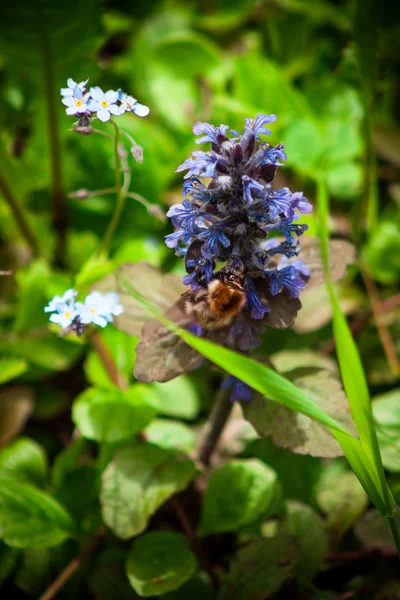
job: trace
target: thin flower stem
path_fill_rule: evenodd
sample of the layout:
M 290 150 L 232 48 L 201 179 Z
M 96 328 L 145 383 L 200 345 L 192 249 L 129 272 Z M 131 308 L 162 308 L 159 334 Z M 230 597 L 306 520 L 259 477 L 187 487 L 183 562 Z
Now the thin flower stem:
M 389 364 L 394 375 L 400 376 L 400 363 L 396 353 L 396 349 L 387 326 L 382 319 L 382 315 L 381 302 L 378 290 L 373 280 L 369 276 L 364 266 L 360 265 L 362 275 L 368 294 L 372 311 L 378 331 L 379 337 L 387 358 Z
M 19 204 L 16 198 L 7 184 L 0 174 L 0 189 L 9 207 L 18 228 L 21 234 L 31 249 L 34 256 L 39 256 L 39 249 L 37 240 L 26 219 L 24 213 Z
M 101 130 L 96 129 L 94 128 L 92 132 L 92 133 L 96 133 L 108 138 L 109 139 L 113 140 L 114 138 L 113 136 Z
M 99 252 L 107 255 L 109 251 L 109 247 L 112 237 L 119 222 L 124 207 L 126 194 L 122 191 L 121 165 L 121 161 L 119 153 L 119 142 L 120 134 L 119 129 L 115 122 L 111 120 L 110 122 L 113 126 L 115 130 L 114 143 L 114 150 L 116 187 L 116 203 L 114 212 L 107 229 L 100 247 Z
M 198 459 L 204 466 L 209 466 L 212 454 L 217 445 L 223 430 L 227 422 L 233 408 L 233 404 L 230 399 L 231 393 L 231 389 L 221 389 L 218 394 L 216 403 L 209 419 L 208 428 L 199 448 L 197 454 Z
M 153 205 L 148 201 L 145 198 L 139 194 L 132 192 L 130 192 L 125 195 L 129 198 L 131 198 L 136 200 L 140 203 L 147 208 L 151 207 Z
M 101 536 L 98 535 L 91 539 L 86 547 L 75 557 L 72 560 L 54 581 L 39 599 L 40 600 L 51 600 L 55 597 L 71 578 L 80 567 L 89 557 L 99 545 L 101 541 Z
M 119 389 L 123 390 L 128 388 L 128 383 L 126 379 L 118 370 L 113 358 L 98 332 L 93 332 L 89 337 L 89 341 L 93 348 L 96 352 L 99 357 L 109 376 L 112 381 Z
M 91 191 L 84 189 L 85 194 L 85 199 L 91 197 L 92 197 L 103 195 L 114 194 L 116 193 L 116 189 L 115 187 L 113 188 L 107 188 L 96 190 Z M 77 192 L 73 192 L 68 194 L 68 197 L 73 199 L 78 198 L 80 197 L 76 195 L 81 191 L 84 191 L 82 190 L 78 190 Z

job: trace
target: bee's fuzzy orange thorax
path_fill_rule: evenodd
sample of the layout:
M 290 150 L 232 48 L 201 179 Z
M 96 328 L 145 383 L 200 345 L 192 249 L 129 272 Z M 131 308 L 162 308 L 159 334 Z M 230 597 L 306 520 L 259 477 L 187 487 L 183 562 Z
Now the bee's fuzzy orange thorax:
M 219 317 L 234 317 L 244 306 L 246 301 L 244 292 L 240 288 L 225 284 L 217 280 L 213 280 L 209 285 L 209 305 L 212 313 Z

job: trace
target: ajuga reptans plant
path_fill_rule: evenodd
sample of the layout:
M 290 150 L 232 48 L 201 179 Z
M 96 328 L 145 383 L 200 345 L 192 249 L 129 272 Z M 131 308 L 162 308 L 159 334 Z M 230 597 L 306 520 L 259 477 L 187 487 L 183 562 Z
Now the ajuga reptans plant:
M 187 171 L 183 188 L 184 202 L 171 207 L 167 214 L 175 228 L 175 232 L 166 236 L 166 246 L 175 249 L 177 255 L 185 258 L 187 274 L 183 279 L 184 284 L 190 286 L 192 302 L 196 302 L 215 280 L 235 282 L 243 291 L 243 302 L 227 328 L 225 319 L 222 323 L 226 330 L 226 343 L 245 352 L 259 344 L 257 333 L 271 320 L 273 311 L 279 311 L 281 303 L 287 303 L 289 299 L 297 299 L 310 273 L 306 265 L 297 258 L 300 250 L 299 238 L 308 226 L 297 222 L 301 215 L 313 209 L 301 192 L 292 193 L 288 188 L 273 188 L 271 184 L 277 169 L 286 158 L 283 143 L 273 146 L 260 139 L 260 135 L 271 135 L 265 125 L 276 120 L 275 115 L 259 115 L 254 119 L 246 119 L 243 135 L 233 130 L 228 137 L 228 125 L 215 126 L 199 122 L 193 128 L 194 133 L 201 136 L 195 143 L 211 143 L 210 151 L 197 151 L 176 170 Z M 199 335 L 206 334 L 198 325 L 192 327 Z M 208 178 L 208 184 L 202 182 L 201 178 Z

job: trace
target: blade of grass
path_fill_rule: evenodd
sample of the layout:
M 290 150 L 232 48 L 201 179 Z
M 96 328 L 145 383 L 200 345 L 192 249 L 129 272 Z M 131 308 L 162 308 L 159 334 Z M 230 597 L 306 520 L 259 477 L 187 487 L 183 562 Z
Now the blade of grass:
M 365 468 L 375 473 L 378 479 L 380 496 L 386 508 L 385 512 L 389 517 L 390 522 L 393 532 L 397 529 L 393 518 L 395 503 L 385 477 L 376 431 L 373 422 L 373 417 L 367 382 L 358 350 L 336 296 L 330 277 L 329 267 L 328 244 L 329 239 L 328 222 L 329 201 L 327 185 L 325 180 L 322 176 L 318 182 L 318 222 L 321 245 L 321 251 L 324 263 L 326 281 L 333 313 L 333 328 L 341 374 L 344 386 L 349 402 L 354 421 L 357 427 L 360 438 L 360 443 L 365 455 Z M 399 534 L 394 536 L 400 557 Z
M 305 393 L 284 377 L 266 366 L 252 359 L 209 341 L 195 336 L 180 328 L 170 321 L 156 308 L 125 278 L 120 276 L 119 283 L 124 290 L 144 306 L 151 314 L 181 337 L 190 345 L 206 357 L 229 373 L 240 379 L 268 398 L 318 421 L 329 428 L 341 446 L 352 467 L 370 498 L 383 514 L 386 514 L 386 506 L 380 491 L 380 482 L 372 462 L 366 455 L 359 441 L 348 432 L 337 422 L 313 403 Z

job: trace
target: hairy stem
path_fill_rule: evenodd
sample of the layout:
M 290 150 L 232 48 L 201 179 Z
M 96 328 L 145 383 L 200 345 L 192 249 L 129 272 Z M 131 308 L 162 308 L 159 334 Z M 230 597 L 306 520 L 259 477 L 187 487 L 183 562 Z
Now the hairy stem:
M 124 190 L 122 188 L 121 165 L 121 161 L 119 153 L 119 142 L 120 134 L 118 126 L 111 119 L 110 123 L 114 126 L 115 131 L 114 142 L 115 179 L 116 183 L 115 187 L 116 189 L 116 202 L 114 212 L 106 231 L 101 245 L 99 251 L 107 255 L 109 251 L 109 246 L 113 235 L 119 222 L 123 209 L 126 195 Z
M 34 234 L 25 218 L 24 213 L 15 197 L 0 173 L 0 189 L 7 203 L 14 218 L 16 224 L 21 234 L 31 249 L 34 256 L 39 256 L 39 251 L 38 244 Z
M 221 389 L 218 394 L 216 403 L 210 416 L 207 430 L 204 438 L 202 441 L 197 453 L 198 459 L 204 466 L 209 466 L 211 457 L 231 413 L 233 405 L 230 399 L 231 391 L 230 389 Z

